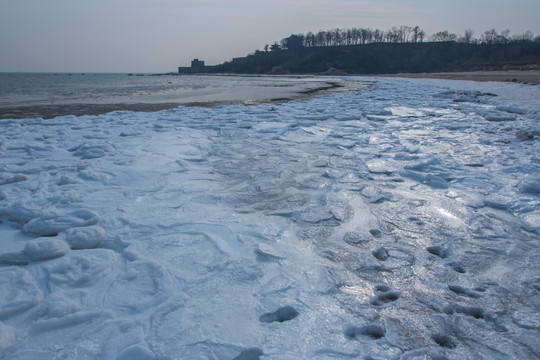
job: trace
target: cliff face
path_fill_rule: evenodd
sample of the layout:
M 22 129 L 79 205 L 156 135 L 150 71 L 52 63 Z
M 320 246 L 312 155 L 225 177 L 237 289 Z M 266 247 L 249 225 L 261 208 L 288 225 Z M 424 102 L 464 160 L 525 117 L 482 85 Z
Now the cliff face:
M 504 44 L 472 44 L 452 42 L 432 42 L 428 43 L 376 43 L 364 45 L 302 48 L 293 50 L 281 50 L 269 52 L 260 52 L 240 58 L 236 58 L 229 62 L 206 68 L 208 73 L 257 73 L 261 74 L 284 73 L 298 74 L 321 73 L 373 74 L 380 73 L 461 71 L 482 70 L 496 70 L 511 67 L 518 68 L 524 66 L 540 66 L 540 42 L 515 42 Z

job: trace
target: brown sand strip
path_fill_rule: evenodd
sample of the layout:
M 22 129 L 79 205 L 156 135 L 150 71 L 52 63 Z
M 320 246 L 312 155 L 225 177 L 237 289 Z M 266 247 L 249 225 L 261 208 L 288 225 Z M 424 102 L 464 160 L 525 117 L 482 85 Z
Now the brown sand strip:
M 463 72 L 422 73 L 404 73 L 388 75 L 378 75 L 385 77 L 425 78 L 437 79 L 460 80 L 483 81 L 512 82 L 534 84 L 540 84 L 540 70 L 511 70 L 507 71 L 485 71 Z

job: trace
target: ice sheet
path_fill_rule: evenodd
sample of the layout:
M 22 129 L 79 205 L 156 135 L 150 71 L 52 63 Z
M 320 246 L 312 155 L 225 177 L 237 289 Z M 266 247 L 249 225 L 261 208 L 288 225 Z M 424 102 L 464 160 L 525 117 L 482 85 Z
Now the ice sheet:
M 234 359 L 473 358 L 496 359 L 540 357 L 540 197 L 540 108 L 538 87 L 529 85 L 410 79 L 357 78 L 374 82 L 369 88 L 276 105 L 177 108 L 153 113 L 119 111 L 99 116 L 68 116 L 51 119 L 0 120 L 0 359 Z

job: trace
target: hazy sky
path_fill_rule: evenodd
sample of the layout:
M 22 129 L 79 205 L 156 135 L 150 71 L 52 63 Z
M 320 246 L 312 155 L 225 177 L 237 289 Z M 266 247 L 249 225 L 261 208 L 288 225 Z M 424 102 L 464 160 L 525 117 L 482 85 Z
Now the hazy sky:
M 428 35 L 445 29 L 461 35 L 466 29 L 473 29 L 477 38 L 486 30 L 494 28 L 498 31 L 509 29 L 514 35 L 529 30 L 540 36 L 540 0 L 368 0 L 102 0 L 0 0 L 0 71 L 75 72 L 163 72 L 176 71 L 177 66 L 188 66 L 192 58 L 199 58 L 211 65 L 245 55 L 292 34 L 336 28 L 367 27 L 384 30 L 401 25 L 420 26 Z

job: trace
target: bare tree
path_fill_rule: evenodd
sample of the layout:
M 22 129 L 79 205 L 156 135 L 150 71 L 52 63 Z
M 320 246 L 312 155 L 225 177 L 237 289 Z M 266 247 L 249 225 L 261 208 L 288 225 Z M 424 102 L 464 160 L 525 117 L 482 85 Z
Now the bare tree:
M 413 32 L 413 28 L 409 26 L 402 26 L 401 25 L 400 30 L 402 37 L 402 42 L 409 42 L 410 37 Z
M 325 31 L 325 36 L 326 44 L 327 46 L 331 46 L 333 43 L 334 36 L 332 31 L 327 31 L 326 33 Z
M 304 46 L 309 47 L 314 47 L 316 43 L 315 35 L 310 30 L 304 37 Z
M 376 42 L 383 42 L 385 34 L 384 33 L 384 32 L 378 29 L 377 29 L 373 31 L 373 41 Z
M 323 31 L 319 31 L 316 36 L 318 46 L 323 46 L 325 45 L 326 37 L 326 33 Z
M 387 31 L 386 30 L 385 37 L 386 41 L 391 43 L 395 43 L 402 42 L 403 36 L 402 31 L 396 27 L 392 27 L 392 28 Z
M 517 35 L 513 35 L 512 38 L 513 41 L 528 42 L 530 42 L 534 40 L 534 34 L 529 30 L 523 34 Z
M 442 42 L 447 41 L 456 41 L 457 39 L 457 35 L 455 34 L 449 33 L 448 30 L 444 30 L 432 35 L 430 39 L 432 40 L 430 41 L 438 41 Z
M 474 41 L 473 34 L 474 36 L 474 31 L 471 29 L 467 29 L 462 37 L 459 38 L 459 42 L 466 43 L 473 43 Z
M 491 29 L 484 32 L 481 37 L 481 41 L 482 43 L 491 44 L 496 43 L 499 35 L 495 29 Z
M 352 28 L 351 31 L 351 44 L 356 45 L 359 43 L 360 39 L 360 30 L 357 28 Z
M 331 31 L 332 35 L 333 45 L 338 46 L 343 45 L 343 35 L 341 30 L 337 28 L 336 28 L 332 30 Z
M 301 34 L 297 35 L 294 34 L 287 38 L 282 39 L 280 43 L 276 42 L 270 46 L 268 44 L 263 47 L 265 52 L 287 49 L 298 49 L 302 47 L 347 46 L 373 43 L 390 42 L 388 43 L 423 42 L 426 37 L 426 33 L 418 26 L 402 26 L 398 27 L 393 27 L 385 32 L 378 29 L 373 30 L 369 28 L 336 28 L 326 31 L 321 30 L 317 33 L 309 32 L 305 35 Z M 540 36 L 535 36 L 530 30 L 521 35 L 511 35 L 509 30 L 505 30 L 500 33 L 493 29 L 484 32 L 479 39 L 475 39 L 473 30 L 467 28 L 463 36 L 458 36 L 446 30 L 435 33 L 429 37 L 430 40 L 439 42 L 456 41 L 463 43 L 506 44 L 510 42 L 540 42 Z M 257 54 L 262 52 L 258 50 Z
M 370 43 L 374 41 L 375 39 L 375 31 L 369 28 L 365 28 L 367 29 L 362 29 L 363 43 Z M 378 31 L 380 30 L 375 30 Z
M 425 36 L 425 32 L 418 26 L 414 26 L 416 27 L 412 28 L 412 34 L 411 41 L 416 43 L 417 42 L 422 42 Z
M 510 35 L 510 30 L 506 29 L 500 33 L 498 38 L 498 42 L 503 43 L 505 44 L 509 42 L 511 38 Z

